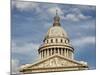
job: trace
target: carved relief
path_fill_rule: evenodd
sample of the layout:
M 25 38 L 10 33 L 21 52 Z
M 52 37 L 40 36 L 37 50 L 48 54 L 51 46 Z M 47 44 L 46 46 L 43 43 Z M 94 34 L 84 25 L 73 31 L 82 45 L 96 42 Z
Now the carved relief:
M 75 63 L 64 59 L 63 58 L 55 57 L 51 59 L 47 59 L 47 60 L 36 65 L 31 66 L 34 68 L 41 67 L 45 67 L 43 68 L 48 67 L 63 67 L 70 66 L 74 66 L 79 65 Z

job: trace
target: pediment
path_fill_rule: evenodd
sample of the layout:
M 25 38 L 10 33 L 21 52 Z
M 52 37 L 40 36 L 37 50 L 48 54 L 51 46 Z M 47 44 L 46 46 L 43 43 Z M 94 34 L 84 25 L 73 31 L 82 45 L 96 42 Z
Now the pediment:
M 32 64 L 29 66 L 25 68 L 46 68 L 59 67 L 65 67 L 78 66 L 84 65 L 84 64 L 77 62 L 73 60 L 68 59 L 64 57 L 58 55 L 54 55 L 54 56 L 44 59 L 34 64 Z

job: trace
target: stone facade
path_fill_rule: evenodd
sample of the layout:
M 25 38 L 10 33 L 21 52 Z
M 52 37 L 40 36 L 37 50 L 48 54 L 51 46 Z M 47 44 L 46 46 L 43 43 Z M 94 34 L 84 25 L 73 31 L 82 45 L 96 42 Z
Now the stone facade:
M 70 42 L 69 38 L 67 34 L 61 26 L 60 22 L 60 18 L 57 13 L 56 11 L 56 16 L 54 18 L 54 22 L 52 27 L 50 27 L 47 33 L 44 38 L 43 43 L 40 47 L 39 46 L 38 52 L 40 56 L 40 60 L 35 63 L 31 64 L 24 65 L 20 68 L 20 72 L 23 73 L 31 73 L 44 72 L 48 72 L 63 71 L 68 71 L 83 70 L 87 70 L 88 68 L 87 63 L 82 61 L 78 61 L 74 60 L 74 49 L 70 43 Z

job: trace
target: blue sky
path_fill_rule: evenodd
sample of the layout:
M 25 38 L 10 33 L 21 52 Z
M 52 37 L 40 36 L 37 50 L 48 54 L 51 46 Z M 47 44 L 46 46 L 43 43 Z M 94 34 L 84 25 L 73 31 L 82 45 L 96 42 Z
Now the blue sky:
M 53 18 L 55 15 L 57 9 L 58 11 L 58 13 L 61 19 L 61 25 L 67 33 L 72 44 L 75 50 L 75 59 L 84 61 L 88 62 L 90 69 L 95 69 L 96 67 L 96 52 L 95 39 L 96 33 L 95 29 L 96 23 L 96 7 L 94 6 L 82 5 L 64 4 L 45 3 L 27 2 L 23 2 L 14 0 L 12 1 L 11 16 L 11 34 L 12 46 L 11 50 L 12 56 L 12 68 L 16 68 L 12 71 L 16 71 L 16 70 L 20 65 L 32 63 L 38 60 L 38 47 L 41 45 L 45 35 L 49 27 L 52 26 L 53 22 Z

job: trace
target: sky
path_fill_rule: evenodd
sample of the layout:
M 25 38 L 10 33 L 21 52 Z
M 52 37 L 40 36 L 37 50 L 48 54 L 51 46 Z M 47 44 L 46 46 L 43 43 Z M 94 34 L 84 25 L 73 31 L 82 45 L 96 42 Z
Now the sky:
M 48 30 L 48 28 L 52 26 L 53 24 L 53 19 L 56 13 L 56 9 L 57 10 L 61 20 L 60 21 L 61 25 L 67 33 L 71 43 L 75 50 L 74 53 L 74 59 L 78 60 L 79 61 L 84 61 L 88 63 L 90 69 L 95 69 L 96 67 L 96 29 L 96 7 L 94 6 L 82 5 L 64 4 L 47 3 L 29 2 L 22 1 L 12 0 L 11 5 L 11 53 L 12 59 L 11 57 L 12 65 L 12 72 L 17 72 L 17 70 L 21 65 L 34 63 L 36 61 L 39 59 L 38 50 L 39 46 L 42 44 L 44 37 Z

